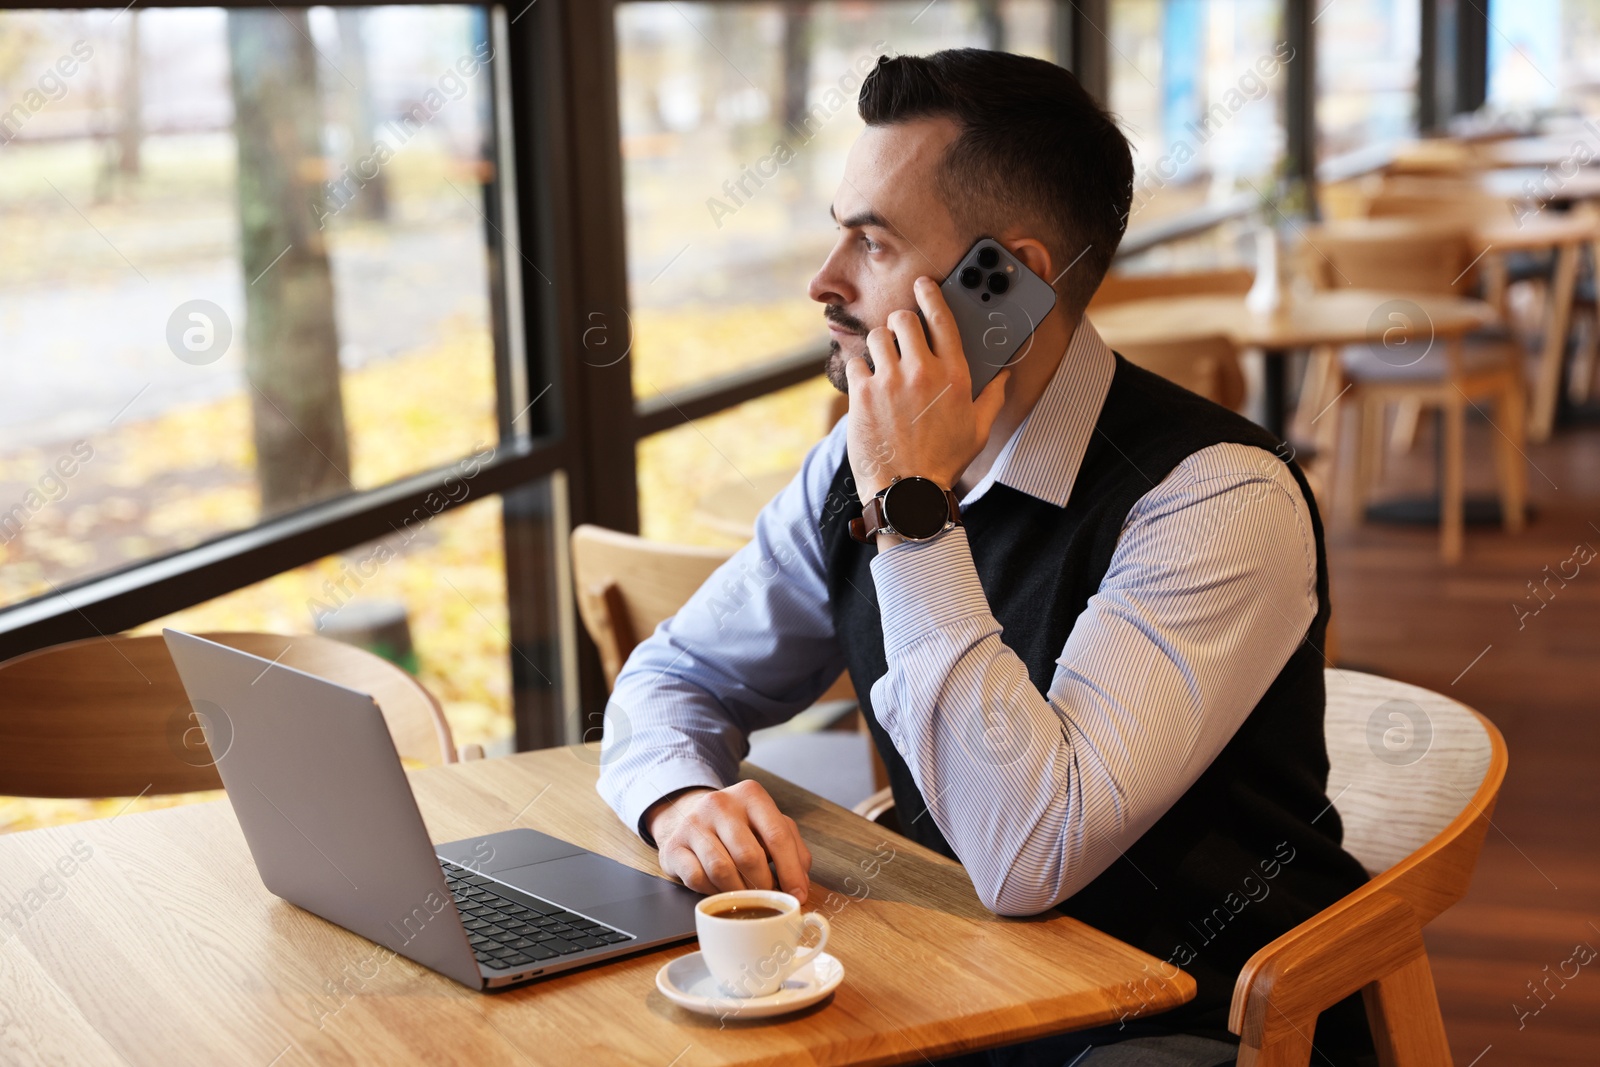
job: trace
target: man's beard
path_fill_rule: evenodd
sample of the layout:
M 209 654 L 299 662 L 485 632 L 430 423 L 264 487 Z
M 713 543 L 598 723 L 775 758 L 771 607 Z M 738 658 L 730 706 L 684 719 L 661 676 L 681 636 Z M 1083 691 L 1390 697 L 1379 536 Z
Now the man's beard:
M 825 365 L 825 374 L 829 382 L 840 392 L 848 395 L 848 380 L 844 369 L 848 360 L 838 339 L 830 337 L 829 350 Z M 829 322 L 853 331 L 864 337 L 866 331 L 864 325 L 837 305 L 825 305 L 824 316 Z M 876 369 L 870 355 L 864 348 L 861 358 L 865 359 L 869 372 Z

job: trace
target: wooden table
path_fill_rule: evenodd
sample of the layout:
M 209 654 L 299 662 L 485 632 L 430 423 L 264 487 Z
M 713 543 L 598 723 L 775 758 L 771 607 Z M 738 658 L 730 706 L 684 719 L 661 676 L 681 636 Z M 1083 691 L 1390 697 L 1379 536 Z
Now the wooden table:
M 398 956 L 385 961 L 375 945 L 275 898 L 262 887 L 230 807 L 220 801 L 0 837 L 0 908 L 10 909 L 0 948 L 0 1060 L 6 1063 L 233 1064 L 285 1067 L 308 1063 L 636 1064 L 651 1067 L 747 1064 L 902 1064 L 1167 1010 L 1194 997 L 1194 980 L 1159 961 L 1060 913 L 1010 920 L 986 911 L 961 866 L 751 765 L 744 766 L 799 823 L 814 857 L 808 908 L 831 917 L 830 951 L 847 969 L 843 984 L 826 1001 L 794 1015 L 767 1020 L 721 1020 L 688 1012 L 660 996 L 653 978 L 664 962 L 695 949 L 691 942 L 492 995 L 474 992 Z M 574 746 L 412 772 L 410 779 L 433 838 L 440 842 L 521 825 L 558 835 L 655 874 L 656 855 L 621 824 L 595 791 L 596 750 Z
M 1600 198 L 1600 166 L 1579 168 L 1574 174 L 1565 177 L 1558 169 L 1526 168 L 1513 168 L 1490 171 L 1476 176 L 1474 180 L 1487 194 L 1511 200 L 1533 200 L 1542 203 L 1574 203 Z
M 1270 315 L 1256 316 L 1246 309 L 1243 295 L 1221 294 L 1145 299 L 1113 305 L 1092 314 L 1093 323 L 1112 349 L 1121 344 L 1186 341 L 1221 335 L 1240 349 L 1257 348 L 1265 353 L 1263 390 L 1265 395 L 1263 424 L 1282 440 L 1289 415 L 1284 361 L 1293 350 L 1324 344 L 1338 345 L 1429 336 L 1440 339 L 1465 334 L 1494 320 L 1494 310 L 1482 301 L 1429 294 L 1341 289 L 1322 291 L 1291 300 Z M 1405 325 L 1388 317 L 1391 310 L 1400 312 Z M 1419 311 L 1422 316 L 1413 329 L 1409 322 Z
M 1593 136 L 1574 132 L 1565 136 L 1551 134 L 1529 137 L 1510 138 L 1475 146 L 1475 156 L 1484 166 L 1504 168 L 1549 167 L 1556 168 L 1564 166 L 1570 169 L 1582 165 L 1586 157 L 1578 150 L 1580 145 L 1587 150 L 1587 160 L 1600 159 L 1600 147 Z

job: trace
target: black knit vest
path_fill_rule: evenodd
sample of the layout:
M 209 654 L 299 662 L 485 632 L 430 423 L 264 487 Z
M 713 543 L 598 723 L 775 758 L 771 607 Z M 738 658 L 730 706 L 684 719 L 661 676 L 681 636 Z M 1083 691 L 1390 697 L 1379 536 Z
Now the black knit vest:
M 1324 737 L 1324 637 L 1330 609 L 1322 525 L 1304 475 L 1290 457 L 1286 462 L 1306 499 L 1315 536 L 1318 608 L 1305 636 L 1268 690 L 1212 764 L 1121 858 L 1060 905 L 1058 909 L 1190 973 L 1198 985 L 1193 1003 L 1143 1023 L 1140 1032 L 1184 1031 L 1227 1039 L 1226 1016 L 1235 978 L 1254 951 L 1367 880 L 1359 863 L 1341 848 L 1342 824 L 1326 793 L 1329 766 Z M 1188 456 L 1210 445 L 1231 442 L 1260 447 L 1267 465 L 1286 447 L 1257 425 L 1117 356 L 1112 380 L 1065 509 L 997 482 L 962 514 L 976 569 L 1005 644 L 1022 660 L 1042 697 L 1074 623 L 1100 585 L 1131 507 Z M 906 764 L 871 710 L 871 685 L 887 672 L 882 626 L 869 565 L 878 550 L 850 538 L 848 521 L 862 513 L 846 456 L 833 477 L 829 499 L 848 502 L 821 519 L 832 616 L 857 695 L 888 774 L 903 834 L 959 861 L 937 826 Z M 1344 1023 L 1365 1028 L 1357 1001 L 1341 1006 Z M 1229 537 L 1224 529 L 1199 531 L 1199 536 Z M 1334 1037 L 1319 1023 L 1317 1044 Z

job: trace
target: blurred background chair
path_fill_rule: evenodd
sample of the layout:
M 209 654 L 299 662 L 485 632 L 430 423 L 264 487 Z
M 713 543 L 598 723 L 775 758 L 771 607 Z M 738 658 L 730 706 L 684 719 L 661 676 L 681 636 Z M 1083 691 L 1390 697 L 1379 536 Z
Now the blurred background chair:
M 671 544 L 586 524 L 573 529 L 571 547 L 576 597 L 586 630 L 598 646 L 609 690 L 635 647 L 682 606 L 735 550 Z M 787 723 L 751 733 L 749 760 L 845 807 L 851 807 L 888 780 L 861 715 L 848 673 L 842 673 L 816 703 Z
M 1503 525 L 1510 531 L 1521 530 L 1525 519 L 1526 476 L 1523 454 L 1526 404 L 1520 346 L 1505 328 L 1488 328 L 1461 341 L 1435 342 L 1430 336 L 1396 345 L 1353 345 L 1337 351 L 1325 348 L 1314 351 L 1301 396 L 1301 414 L 1335 407 L 1317 442 L 1318 453 L 1338 457 L 1342 411 L 1356 411 L 1356 460 L 1353 482 L 1344 498 L 1346 514 L 1359 521 L 1382 472 L 1386 415 L 1393 406 L 1436 407 L 1442 415 L 1440 470 L 1440 551 L 1445 562 L 1458 562 L 1463 550 L 1465 507 L 1464 477 L 1466 408 L 1485 400 L 1493 403 L 1494 445 Z M 1307 230 L 1303 255 L 1319 285 L 1329 288 L 1345 287 L 1462 296 L 1471 288 L 1475 253 L 1466 229 L 1451 220 L 1369 219 L 1330 223 Z
M 42 797 L 114 797 L 181 793 L 221 788 L 197 717 L 160 635 L 114 635 L 64 643 L 0 662 L 0 795 Z M 439 765 L 460 759 L 439 704 L 423 686 L 401 668 L 360 648 L 318 636 L 257 633 L 205 633 L 200 636 L 375 696 L 400 755 L 420 765 Z M 469 746 L 468 758 L 482 755 L 477 746 Z
M 1241 410 L 1248 394 L 1247 383 L 1237 351 L 1225 337 L 1214 337 L 1191 343 L 1120 344 L 1116 350 L 1128 360 L 1232 410 Z M 1142 274 L 1108 273 L 1086 309 L 1092 320 L 1095 309 L 1141 299 L 1217 293 L 1246 294 L 1253 283 L 1253 272 L 1239 267 L 1201 271 Z

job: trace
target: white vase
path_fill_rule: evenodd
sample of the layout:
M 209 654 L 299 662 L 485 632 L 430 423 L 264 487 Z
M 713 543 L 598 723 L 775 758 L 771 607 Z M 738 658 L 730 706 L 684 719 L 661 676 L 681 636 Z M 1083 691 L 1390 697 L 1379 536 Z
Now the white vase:
M 1245 299 L 1245 306 L 1252 314 L 1262 316 L 1272 315 L 1283 303 L 1283 293 L 1280 278 L 1278 237 L 1275 228 L 1264 226 L 1256 231 L 1256 272 L 1254 282 Z

